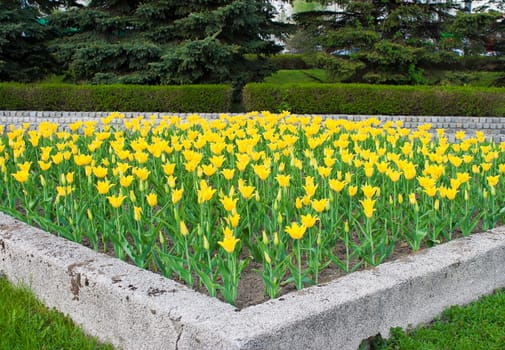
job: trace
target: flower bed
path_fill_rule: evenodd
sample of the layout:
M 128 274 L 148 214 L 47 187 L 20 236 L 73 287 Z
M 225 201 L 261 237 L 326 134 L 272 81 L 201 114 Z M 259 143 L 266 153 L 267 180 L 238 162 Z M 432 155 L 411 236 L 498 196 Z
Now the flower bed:
M 505 170 L 505 143 L 495 144 L 479 133 L 474 137 L 465 137 L 463 132 L 456 134 L 456 143 L 449 143 L 441 129 L 433 137 L 427 124 L 414 131 L 403 128 L 400 122 L 380 124 L 375 118 L 357 123 L 341 120 L 301 117 L 263 112 L 208 121 L 194 114 L 184 121 L 177 117 L 166 117 L 158 124 L 149 119 L 124 120 L 124 127 L 117 130 L 110 123 L 120 114 L 112 114 L 103 120 L 101 129 L 91 122 L 71 124 L 66 132 L 53 123 L 43 123 L 34 131 L 27 124 L 21 128 L 6 128 L 0 144 L 0 171 L 4 174 L 1 187 L 1 209 L 12 214 L 20 211 L 26 220 L 77 242 L 85 240 L 95 249 L 111 247 L 120 259 L 130 259 L 140 267 L 156 269 L 168 277 L 177 277 L 191 286 L 204 286 L 212 296 L 220 296 L 230 303 L 235 303 L 241 273 L 247 264 L 254 262 L 263 281 L 265 294 L 273 298 L 278 296 L 282 285 L 291 284 L 298 289 L 318 283 L 320 272 L 330 265 L 347 273 L 363 266 L 375 266 L 388 258 L 396 247 L 407 245 L 413 251 L 449 240 L 456 234 L 469 235 L 478 224 L 484 230 L 496 225 L 503 215 L 504 190 L 501 175 Z

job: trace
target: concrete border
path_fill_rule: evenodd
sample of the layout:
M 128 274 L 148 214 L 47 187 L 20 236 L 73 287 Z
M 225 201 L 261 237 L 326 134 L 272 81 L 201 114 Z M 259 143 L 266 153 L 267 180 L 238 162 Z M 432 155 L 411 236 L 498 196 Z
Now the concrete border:
M 0 270 L 12 281 L 25 283 L 50 307 L 54 307 L 69 315 L 89 333 L 125 349 L 356 349 L 362 340 L 379 333 L 387 337 L 390 327 L 404 327 L 430 321 L 446 307 L 456 304 L 464 304 L 505 285 L 505 226 L 487 232 L 456 240 L 372 269 L 351 274 L 320 287 L 313 287 L 286 295 L 281 298 L 237 311 L 232 306 L 193 291 L 175 282 L 27 225 L 0 213 Z
M 306 114 L 305 116 L 319 116 L 323 118 L 340 119 L 350 120 L 355 122 L 365 120 L 371 118 L 376 118 L 382 123 L 387 121 L 396 122 L 401 121 L 405 128 L 415 129 L 419 126 L 428 123 L 432 124 L 432 131 L 434 134 L 437 128 L 444 128 L 447 135 L 453 141 L 453 134 L 458 131 L 462 130 L 466 131 L 468 135 L 473 135 L 478 131 L 484 132 L 487 137 L 497 142 L 505 141 L 505 118 L 499 117 L 442 116 L 407 116 L 367 115 L 323 114 Z M 61 125 L 67 125 L 76 121 L 96 121 L 98 126 L 101 124 L 100 119 L 105 117 L 111 113 L 107 112 L 76 112 L 54 111 L 12 111 L 0 110 L 0 125 L 13 125 L 20 126 L 24 123 L 29 123 L 33 125 L 37 125 L 41 122 L 45 122 L 50 121 L 59 123 Z M 223 114 L 232 116 L 235 115 L 243 115 L 249 113 L 198 113 L 142 112 L 120 112 L 127 119 L 135 118 L 142 115 L 145 119 L 153 117 L 159 121 L 165 116 L 177 116 L 183 119 L 195 114 L 209 120 L 217 119 Z M 248 112 L 251 114 L 257 114 L 260 112 Z M 115 124 L 121 124 L 117 120 Z

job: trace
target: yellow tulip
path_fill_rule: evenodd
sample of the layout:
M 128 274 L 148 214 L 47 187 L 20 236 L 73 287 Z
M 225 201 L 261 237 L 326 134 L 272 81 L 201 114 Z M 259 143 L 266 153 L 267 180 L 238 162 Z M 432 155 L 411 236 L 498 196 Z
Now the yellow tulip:
M 187 236 L 189 232 L 187 227 L 184 221 L 182 219 L 180 222 L 180 231 L 181 235 L 185 237 Z
M 157 205 L 158 201 L 157 200 L 157 194 L 152 192 L 146 196 L 146 199 L 149 206 L 153 207 Z
M 136 221 L 140 221 L 141 219 L 143 210 L 142 207 L 140 207 L 134 206 L 134 220 Z
M 96 185 L 99 194 L 107 194 L 110 188 L 114 186 L 113 184 L 110 184 L 110 182 L 106 180 L 104 181 L 98 181 Z
M 335 179 L 330 179 L 328 182 L 331 189 L 336 192 L 339 193 L 342 191 L 346 184 L 346 182 L 344 181 L 339 180 Z
M 169 176 L 173 175 L 175 168 L 175 163 L 165 163 L 163 166 L 163 170 L 166 175 Z
M 72 184 L 74 181 L 74 172 L 70 172 L 66 174 L 65 177 L 67 184 Z
M 221 167 L 225 160 L 225 157 L 222 155 L 218 156 L 214 156 L 210 158 L 209 159 L 212 164 L 214 167 L 219 169 Z
M 69 186 L 56 186 L 57 193 L 57 197 L 64 197 L 71 193 L 72 192 L 72 188 Z
M 424 192 L 430 197 L 436 196 L 434 195 L 437 193 L 437 189 L 434 185 L 433 187 L 428 187 L 424 188 Z
M 492 163 L 490 163 L 484 162 L 486 163 L 482 163 L 481 166 L 484 172 L 489 171 L 490 167 L 491 169 Z
M 198 191 L 198 203 L 201 204 L 211 199 L 216 191 L 215 189 L 214 189 L 206 183 L 207 182 L 203 180 L 201 181 L 200 182 L 200 188 Z
M 317 170 L 319 175 L 324 178 L 327 178 L 331 173 L 332 168 L 328 167 L 318 167 Z
M 41 160 L 38 161 L 39 166 L 42 171 L 46 171 L 49 170 L 52 164 L 52 162 L 51 161 L 47 162 L 45 162 Z
M 248 154 L 240 153 L 236 155 L 236 166 L 239 171 L 244 171 L 250 160 L 249 156 Z
M 120 179 L 120 185 L 125 188 L 126 188 L 130 186 L 134 178 L 132 175 L 127 175 L 129 176 L 121 176 Z
M 74 155 L 73 159 L 74 159 L 75 164 L 78 166 L 83 166 L 88 165 L 90 164 L 92 160 L 92 156 L 88 155 L 84 155 L 80 154 L 81 155 Z
M 302 238 L 306 231 L 306 227 L 303 225 L 299 226 L 296 222 L 293 222 L 290 226 L 286 226 L 285 228 L 285 232 L 289 234 L 290 237 L 296 240 L 298 240 Z
M 209 164 L 207 165 L 202 165 L 202 169 L 204 174 L 209 177 L 216 173 L 217 169 L 218 170 L 213 164 Z
M 173 204 L 177 204 L 182 198 L 183 192 L 184 192 L 184 188 L 180 188 L 182 189 L 174 190 L 173 191 L 171 195 L 172 202 Z
M 235 169 L 224 169 L 220 171 L 222 172 L 221 173 L 225 178 L 227 180 L 231 180 L 234 176 Z
M 58 153 L 54 155 L 51 158 L 53 162 L 55 165 L 59 165 L 63 160 L 63 155 L 62 153 Z
M 352 185 L 348 187 L 348 192 L 350 197 L 354 197 L 356 195 L 358 188 L 357 186 L 352 186 Z
M 207 237 L 204 234 L 203 239 L 203 246 L 206 251 L 208 251 L 210 247 L 209 244 Z
M 460 187 L 461 183 L 461 181 L 457 178 L 451 178 L 450 181 L 452 187 L 456 189 L 458 189 Z
M 447 189 L 446 194 L 447 199 L 452 200 L 456 197 L 456 195 L 458 192 L 457 188 L 453 187 Z
M 494 176 L 488 176 L 486 177 L 488 185 L 491 187 L 493 187 L 497 185 L 499 181 L 500 176 L 498 175 Z
M 463 140 L 465 137 L 465 131 L 457 131 L 455 135 L 455 139 L 458 140 Z
M 396 182 L 399 181 L 400 177 L 402 173 L 398 171 L 392 170 L 388 170 L 387 169 L 386 174 L 392 182 Z
M 230 228 L 226 227 L 223 231 L 224 231 L 224 237 L 223 241 L 218 241 L 218 244 L 228 253 L 233 253 L 235 249 L 236 245 L 240 240 L 241 239 L 238 239 L 233 236 L 233 232 Z
M 326 208 L 329 202 L 328 199 L 322 199 L 320 200 L 313 200 L 311 203 L 314 210 L 319 213 L 324 211 Z
M 280 174 L 275 177 L 278 182 L 280 187 L 289 187 L 290 183 L 291 176 L 289 175 L 284 175 Z
M 375 210 L 374 208 L 375 200 L 369 199 L 371 198 L 367 198 L 361 201 L 360 201 L 363 207 L 365 216 L 368 218 L 372 218 L 373 214 L 373 213 Z
M 309 197 L 312 197 L 315 193 L 318 187 L 318 185 L 315 185 L 314 182 L 313 177 L 309 176 L 308 175 L 305 181 L 305 185 L 303 187 L 306 193 Z
M 453 166 L 457 168 L 462 164 L 463 160 L 462 158 L 456 156 L 450 155 L 448 155 L 448 159 Z
M 177 178 L 172 175 L 171 175 L 167 177 L 167 184 L 168 184 L 170 188 L 174 188 L 176 185 L 176 180 Z
M 139 164 L 143 164 L 146 163 L 149 157 L 147 153 L 143 152 L 135 152 L 134 154 L 134 158 Z
M 225 219 L 229 225 L 230 225 L 234 228 L 237 227 L 240 219 L 240 215 L 238 213 L 234 212 L 233 214 L 229 216 Z
M 150 174 L 150 172 L 148 169 L 144 168 L 133 168 L 132 172 L 139 180 L 143 181 L 147 180 Z
M 414 178 L 416 176 L 416 172 L 415 165 L 411 163 L 409 163 L 402 169 L 405 177 L 405 179 L 409 180 Z
M 374 172 L 374 168 L 373 165 L 371 166 L 367 166 L 364 168 L 365 174 L 366 177 L 368 178 L 372 177 Z
M 98 178 L 104 178 L 108 173 L 108 169 L 104 167 L 98 166 L 100 167 L 93 167 L 92 170 L 94 175 Z
M 250 198 L 253 194 L 255 190 L 255 187 L 253 186 L 246 186 L 242 179 L 241 180 L 240 178 L 238 187 L 239 191 L 244 199 L 246 199 Z
M 378 187 L 375 187 L 368 184 L 365 185 L 361 187 L 363 193 L 366 198 L 372 198 L 376 193 L 378 189 Z
M 238 200 L 238 198 L 233 199 L 231 196 L 224 196 L 220 201 L 223 205 L 224 209 L 227 211 L 231 211 L 235 209 L 236 208 L 236 204 Z
M 263 164 L 264 165 L 254 165 L 253 168 L 254 171 L 257 176 L 263 181 L 267 179 L 270 174 L 271 171 L 270 168 Z
M 112 207 L 117 208 L 119 208 L 122 204 L 126 196 L 119 195 L 117 196 L 108 196 L 107 198 Z
M 313 216 L 310 214 L 306 214 L 308 215 L 301 215 L 301 221 L 302 225 L 306 227 L 306 228 L 310 228 L 314 226 L 318 219 L 318 217 L 317 216 Z

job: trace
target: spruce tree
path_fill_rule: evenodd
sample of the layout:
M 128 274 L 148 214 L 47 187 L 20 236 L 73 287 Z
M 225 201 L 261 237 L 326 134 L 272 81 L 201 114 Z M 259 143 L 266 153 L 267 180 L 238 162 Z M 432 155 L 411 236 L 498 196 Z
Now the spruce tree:
M 298 25 L 319 40 L 314 44 L 321 48 L 323 54 L 318 55 L 319 64 L 327 68 L 331 75 L 345 81 L 380 83 L 423 83 L 422 72 L 419 66 L 445 61 L 456 60 L 456 55 L 449 51 L 444 51 L 442 34 L 444 29 L 453 17 L 454 4 L 450 1 L 442 2 L 429 2 L 422 0 L 340 0 L 337 7 L 325 8 L 315 11 L 303 12 L 295 16 Z M 327 5 L 333 2 L 321 0 L 317 2 Z
M 193 0 L 184 2 L 172 0 L 92 0 L 87 7 L 57 13 L 51 17 L 51 23 L 57 27 L 60 38 L 52 42 L 51 49 L 63 69 L 67 71 L 73 80 L 103 83 L 178 84 L 232 82 L 237 85 L 253 80 L 258 80 L 272 71 L 264 57 L 279 52 L 282 48 L 273 40 L 273 35 L 282 35 L 283 27 L 273 21 L 274 9 L 268 1 L 258 0 Z
M 37 9 L 17 0 L 1 0 L 0 6 L 0 81 L 16 81 L 27 82 L 40 79 L 54 68 L 54 64 L 46 47 L 46 41 L 51 37 L 51 29 L 40 19 L 40 14 Z

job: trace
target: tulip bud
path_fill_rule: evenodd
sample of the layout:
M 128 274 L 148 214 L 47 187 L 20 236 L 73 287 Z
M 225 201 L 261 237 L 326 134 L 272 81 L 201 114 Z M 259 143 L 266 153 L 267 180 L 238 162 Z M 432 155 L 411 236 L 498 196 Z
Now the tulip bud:
M 271 264 L 271 259 L 268 253 L 265 251 L 264 253 L 265 261 L 269 264 Z
M 269 241 L 269 240 L 265 231 L 263 229 L 262 234 L 262 242 L 264 245 L 268 245 Z

